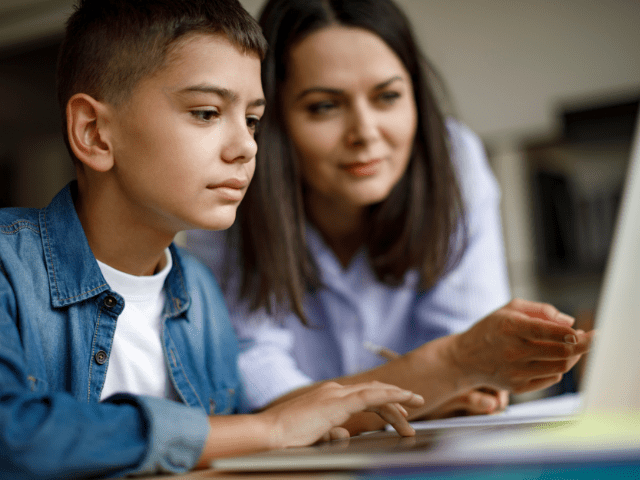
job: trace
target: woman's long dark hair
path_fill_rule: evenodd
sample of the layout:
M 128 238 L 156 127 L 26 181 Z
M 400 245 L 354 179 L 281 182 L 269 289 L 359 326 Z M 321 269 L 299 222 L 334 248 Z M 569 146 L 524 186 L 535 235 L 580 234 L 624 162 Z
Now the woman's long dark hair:
M 259 21 L 270 47 L 262 66 L 262 79 L 267 105 L 258 136 L 258 151 L 255 177 L 238 212 L 238 218 L 229 237 L 232 247 L 238 251 L 238 261 L 243 277 L 241 295 L 249 299 L 253 308 L 265 307 L 270 313 L 276 313 L 283 307 L 296 313 L 303 322 L 307 323 L 303 308 L 303 296 L 321 286 L 318 270 L 307 248 L 305 237 L 305 213 L 302 186 L 293 146 L 286 132 L 280 97 L 287 72 L 286 65 L 291 47 L 311 33 L 331 25 L 362 28 L 379 36 L 397 55 L 411 76 L 418 115 L 417 130 L 408 169 L 385 200 L 369 208 L 366 244 L 371 265 L 380 280 L 390 285 L 399 284 L 408 270 L 417 269 L 421 276 L 421 288 L 426 290 L 458 262 L 466 244 L 466 231 L 462 198 L 450 156 L 445 122 L 432 89 L 432 71 L 416 44 L 409 23 L 403 13 L 389 0 L 270 0 L 264 7 Z

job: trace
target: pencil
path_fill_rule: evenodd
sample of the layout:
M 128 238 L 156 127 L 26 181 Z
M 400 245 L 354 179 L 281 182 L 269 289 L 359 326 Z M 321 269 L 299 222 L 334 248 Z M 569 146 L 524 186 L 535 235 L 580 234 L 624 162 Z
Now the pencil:
M 401 356 L 398 353 L 385 347 L 377 345 L 369 341 L 363 342 L 363 347 L 367 350 L 381 357 L 388 361 L 390 361 L 398 358 Z

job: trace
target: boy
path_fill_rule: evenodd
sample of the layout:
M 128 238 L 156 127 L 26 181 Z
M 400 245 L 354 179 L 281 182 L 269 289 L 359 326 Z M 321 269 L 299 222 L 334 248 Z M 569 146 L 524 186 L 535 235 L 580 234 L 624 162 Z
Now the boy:
M 241 389 L 236 369 L 237 346 L 219 290 L 209 271 L 170 243 L 179 230 L 194 228 L 223 229 L 229 227 L 254 171 L 256 145 L 252 136 L 264 109 L 259 62 L 267 48 L 258 26 L 235 0 L 84 0 L 69 20 L 58 66 L 58 93 L 63 112 L 65 138 L 78 175 L 45 209 L 7 209 L 0 212 L 0 473 L 15 478 L 46 478 L 176 472 L 207 465 L 213 457 L 316 442 L 346 434 L 339 426 L 355 411 L 374 410 L 404 435 L 413 434 L 401 404 L 419 406 L 423 400 L 410 392 L 379 383 L 342 386 L 332 384 L 254 415 L 220 415 L 240 411 Z

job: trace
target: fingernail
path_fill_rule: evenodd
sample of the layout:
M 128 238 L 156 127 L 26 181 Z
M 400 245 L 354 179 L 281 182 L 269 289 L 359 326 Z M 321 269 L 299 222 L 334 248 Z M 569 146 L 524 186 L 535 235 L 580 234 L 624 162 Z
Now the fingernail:
M 564 336 L 564 341 L 567 343 L 571 344 L 575 344 L 577 343 L 577 339 L 575 335 L 569 334 L 568 334 Z

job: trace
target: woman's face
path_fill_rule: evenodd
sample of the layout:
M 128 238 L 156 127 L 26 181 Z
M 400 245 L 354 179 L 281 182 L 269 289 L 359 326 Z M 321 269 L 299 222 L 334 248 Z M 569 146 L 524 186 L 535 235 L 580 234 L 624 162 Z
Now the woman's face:
M 295 146 L 308 195 L 308 202 L 318 201 L 341 208 L 361 208 L 381 201 L 386 198 L 407 168 L 416 130 L 417 118 L 412 81 L 401 61 L 380 37 L 364 29 L 334 26 L 314 32 L 292 47 L 288 60 L 287 76 L 282 95 L 284 115 L 288 132 Z

